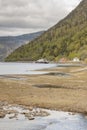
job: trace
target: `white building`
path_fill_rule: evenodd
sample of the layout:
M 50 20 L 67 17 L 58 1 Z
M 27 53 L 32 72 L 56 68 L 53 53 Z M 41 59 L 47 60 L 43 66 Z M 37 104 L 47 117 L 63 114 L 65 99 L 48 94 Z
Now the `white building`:
M 76 58 L 73 58 L 73 62 L 79 62 L 80 61 L 78 57 L 74 57 Z

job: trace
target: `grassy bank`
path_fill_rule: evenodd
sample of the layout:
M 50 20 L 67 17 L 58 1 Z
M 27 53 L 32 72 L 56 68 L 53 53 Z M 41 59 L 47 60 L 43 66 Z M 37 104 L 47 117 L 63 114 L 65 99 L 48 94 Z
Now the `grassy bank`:
M 62 68 L 53 68 L 49 70 L 51 72 L 62 73 L 62 72 L 70 74 L 69 76 L 59 75 L 42 75 L 34 76 L 36 75 L 30 76 L 17 76 L 15 77 L 22 78 L 20 77 L 24 78 L 24 80 L 20 80 L 12 79 L 6 77 L 2 78 L 0 78 L 0 100 L 3 101 L 8 101 L 9 103 L 13 103 L 20 104 L 28 106 L 33 106 L 47 108 L 59 110 L 75 112 L 87 113 L 87 72 L 86 68 L 84 69 L 81 67 L 66 67 Z

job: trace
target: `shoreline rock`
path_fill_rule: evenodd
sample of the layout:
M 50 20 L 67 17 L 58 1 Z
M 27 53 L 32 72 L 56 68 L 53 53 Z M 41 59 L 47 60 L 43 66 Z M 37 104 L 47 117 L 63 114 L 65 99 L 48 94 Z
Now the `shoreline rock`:
M 16 105 L 12 104 L 14 105 L 7 104 L 7 105 L 3 103 L 0 103 L 0 118 L 5 118 L 5 117 L 7 114 L 9 119 L 18 118 L 16 117 L 20 114 L 25 116 L 24 117 L 30 120 L 34 120 L 36 116 L 37 117 L 42 117 L 47 116 L 50 114 L 44 110 L 40 108 L 36 108 L 32 107 L 27 108 L 26 106 L 17 105 L 16 103 Z
M 0 112 L 0 118 L 4 118 L 6 115 L 6 111 L 5 113 L 2 109 Z

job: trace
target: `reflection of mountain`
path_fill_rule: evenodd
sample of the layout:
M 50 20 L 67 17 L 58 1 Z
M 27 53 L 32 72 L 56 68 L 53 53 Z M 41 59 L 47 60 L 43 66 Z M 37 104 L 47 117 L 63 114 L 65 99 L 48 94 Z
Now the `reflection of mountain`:
M 38 38 L 28 44 L 21 47 L 12 53 L 6 60 L 10 61 L 25 60 L 37 60 L 43 58 L 45 58 L 49 60 L 54 60 L 58 61 L 59 59 L 63 57 L 67 57 L 67 58 L 71 59 L 75 57 L 82 58 L 80 59 L 85 60 L 87 57 L 87 0 L 82 0 L 82 1 L 75 10 L 72 11 L 67 17 L 62 20 L 57 24 L 51 28 L 46 32 L 43 34 Z
M 0 61 L 3 60 L 4 60 L 4 58 L 16 49 L 22 45 L 23 45 L 32 40 L 36 38 L 42 34 L 44 32 L 35 32 L 37 33 L 26 34 L 18 36 L 12 36 L 0 37 Z

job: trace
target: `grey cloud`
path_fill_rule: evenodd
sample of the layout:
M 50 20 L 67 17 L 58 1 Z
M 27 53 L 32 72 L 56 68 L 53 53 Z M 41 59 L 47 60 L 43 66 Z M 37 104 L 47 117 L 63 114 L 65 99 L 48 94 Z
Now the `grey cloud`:
M 12 6 L 10 7 L 15 7 L 16 6 L 17 7 L 26 6 L 26 5 L 28 2 L 28 0 L 1 0 L 1 6 L 5 7 Z M 27 3 L 26 4 L 26 2 L 27 2 Z
M 69 2 L 66 0 L 33 0 L 0 0 L 0 35 L 4 34 L 5 30 L 6 30 L 6 33 L 9 34 L 12 32 L 13 36 L 14 34 L 18 34 L 20 31 L 21 33 L 23 32 L 25 33 L 29 31 L 32 32 L 32 31 L 43 30 L 47 29 L 55 24 L 61 19 L 67 15 L 71 9 L 72 9 L 78 4 L 80 0 L 70 0 Z M 11 31 L 13 30 L 15 31 Z

